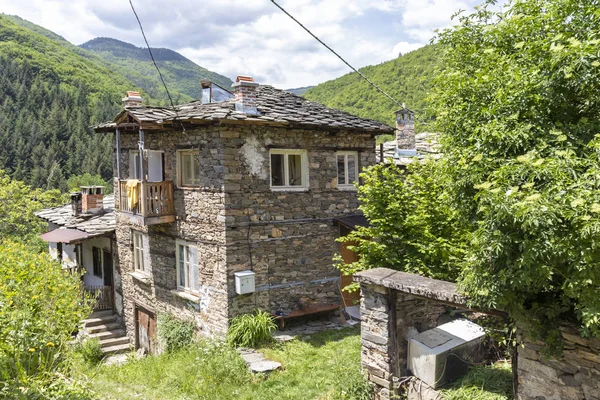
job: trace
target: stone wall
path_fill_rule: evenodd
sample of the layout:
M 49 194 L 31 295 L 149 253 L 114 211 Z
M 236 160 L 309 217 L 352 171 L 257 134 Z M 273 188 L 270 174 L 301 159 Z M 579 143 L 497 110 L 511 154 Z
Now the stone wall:
M 128 332 L 135 332 L 133 312 L 136 302 L 158 312 L 169 311 L 198 320 L 198 324 L 208 334 L 225 333 L 229 319 L 258 307 L 270 311 L 290 311 L 305 303 L 339 303 L 341 299 L 339 288 L 339 272 L 333 266 L 332 258 L 339 249 L 335 239 L 339 236 L 333 218 L 357 213 L 358 203 L 356 190 L 338 190 L 336 183 L 337 170 L 336 150 L 358 151 L 360 168 L 375 163 L 375 141 L 371 135 L 341 131 L 329 132 L 246 125 L 242 126 L 209 125 L 184 132 L 165 132 L 145 131 L 145 149 L 164 151 L 164 179 L 175 181 L 175 223 L 141 227 L 131 224 L 126 214 L 118 213 L 117 239 L 124 297 L 125 318 Z M 270 148 L 307 150 L 309 186 L 302 190 L 270 190 Z M 202 291 L 199 302 L 191 302 L 172 293 L 176 286 L 176 268 L 175 242 L 177 238 L 196 243 L 201 251 L 200 279 Z M 198 149 L 200 168 L 200 186 L 193 188 L 177 187 L 177 150 Z M 149 278 L 146 283 L 133 277 L 131 230 L 141 230 L 147 234 L 149 247 Z M 138 149 L 138 133 L 121 132 L 120 178 L 125 179 L 129 176 L 129 154 Z M 235 292 L 234 272 L 250 269 L 256 273 L 256 294 L 239 296 Z M 116 202 L 119 202 L 118 185 L 115 186 Z
M 545 343 L 537 341 L 525 340 L 524 347 L 518 347 L 518 365 L 517 369 L 518 377 L 518 399 L 523 400 L 595 400 L 600 399 L 600 339 L 586 339 L 581 337 L 573 327 L 563 326 L 561 330 L 564 342 L 564 351 L 562 357 L 555 359 L 544 357 Z

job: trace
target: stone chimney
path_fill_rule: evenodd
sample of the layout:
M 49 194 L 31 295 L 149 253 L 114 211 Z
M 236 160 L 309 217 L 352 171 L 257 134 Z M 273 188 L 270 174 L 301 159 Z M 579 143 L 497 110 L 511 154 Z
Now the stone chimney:
M 81 209 L 82 213 L 87 214 L 93 214 L 100 213 L 103 209 L 103 186 L 81 186 Z
M 257 108 L 256 90 L 259 84 L 254 82 L 253 77 L 243 76 L 238 76 L 235 83 L 232 86 L 234 92 L 235 102 L 235 107 L 237 111 L 240 111 L 250 115 L 259 115 Z
M 414 127 L 414 112 L 404 107 L 402 109 L 395 112 L 396 116 L 396 134 L 397 148 L 400 149 L 411 149 L 411 150 L 416 148 L 416 143 Z
M 128 91 L 127 90 L 126 95 L 122 100 L 124 103 L 124 107 L 127 108 L 134 107 L 138 107 L 142 105 L 143 100 L 139 92 L 135 91 Z
M 71 200 L 72 210 L 72 214 L 73 216 L 77 216 L 81 214 L 82 212 L 82 193 L 80 192 L 75 192 L 70 194 Z

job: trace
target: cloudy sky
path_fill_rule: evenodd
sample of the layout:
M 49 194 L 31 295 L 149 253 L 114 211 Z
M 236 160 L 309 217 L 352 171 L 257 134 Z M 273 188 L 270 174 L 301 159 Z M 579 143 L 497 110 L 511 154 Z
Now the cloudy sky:
M 267 0 L 133 0 L 151 46 L 172 48 L 204 67 L 234 79 L 236 75 L 250 74 L 259 82 L 282 88 L 289 88 L 317 84 L 349 72 L 349 68 L 324 48 L 271 3 Z M 405 53 L 427 44 L 436 30 L 452 25 L 451 15 L 458 10 L 470 10 L 482 0 L 278 0 L 280 4 L 324 41 L 356 67 L 375 64 L 395 58 L 399 52 Z M 1 13 L 14 14 L 58 33 L 74 44 L 80 44 L 95 37 L 111 37 L 143 47 L 143 39 L 127 0 L 2 0 Z

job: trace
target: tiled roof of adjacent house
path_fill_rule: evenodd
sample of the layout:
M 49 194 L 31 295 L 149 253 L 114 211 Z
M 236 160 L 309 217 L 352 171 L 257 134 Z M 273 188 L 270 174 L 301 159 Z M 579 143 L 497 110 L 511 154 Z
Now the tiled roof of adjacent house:
M 129 107 L 114 120 L 118 121 L 126 112 L 142 125 L 171 124 L 176 119 L 183 121 L 220 120 L 264 122 L 307 127 L 322 127 L 366 131 L 380 134 L 393 132 L 394 128 L 373 120 L 358 117 L 343 111 L 333 109 L 288 92 L 274 88 L 270 86 L 263 85 L 256 88 L 256 99 L 259 115 L 250 115 L 235 109 L 235 99 L 214 103 L 203 104 L 200 100 L 176 106 L 177 114 L 171 108 L 157 107 Z M 113 130 L 117 125 L 113 122 L 97 125 L 96 130 Z
M 397 153 L 396 148 L 396 141 L 389 141 L 384 143 L 383 150 L 383 156 L 384 160 L 393 159 L 394 163 L 400 165 L 407 165 L 411 163 L 416 159 L 422 159 L 428 156 L 435 158 L 440 158 L 442 154 L 440 152 L 440 146 L 437 140 L 437 134 L 435 133 L 424 132 L 415 135 L 415 154 L 413 155 Z M 380 163 L 380 149 L 377 145 L 376 152 L 376 161 Z
M 114 232 L 116 225 L 116 219 L 114 211 L 114 195 L 106 195 L 103 200 L 103 213 L 91 215 L 82 214 L 78 216 L 74 216 L 72 212 L 72 204 L 40 210 L 34 214 L 43 219 L 63 227 L 77 229 L 86 232 L 93 236 Z

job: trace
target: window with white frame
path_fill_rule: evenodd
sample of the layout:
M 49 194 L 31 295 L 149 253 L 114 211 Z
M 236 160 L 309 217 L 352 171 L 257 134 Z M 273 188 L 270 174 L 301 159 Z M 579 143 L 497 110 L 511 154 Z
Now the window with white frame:
M 307 156 L 306 150 L 294 150 L 272 149 L 270 153 L 271 177 L 271 187 L 274 189 L 283 189 L 304 188 L 308 187 L 308 179 Z
M 199 290 L 198 250 L 198 248 L 193 244 L 178 240 L 177 239 L 176 246 L 177 272 L 177 288 L 180 290 L 192 293 L 197 294 Z
M 350 151 L 341 151 L 337 153 L 337 182 L 339 188 L 353 188 L 358 176 L 358 153 Z
M 141 179 L 141 163 L 140 152 L 138 151 L 133 151 L 133 150 L 129 152 L 129 178 L 132 179 Z
M 135 271 L 144 272 L 146 271 L 145 259 L 144 254 L 144 246 L 143 233 L 138 231 L 132 231 L 133 241 L 133 251 L 134 267 Z
M 199 163 L 199 152 L 192 150 L 182 150 L 177 152 L 178 164 L 178 186 L 199 186 L 200 184 L 199 172 L 200 168 Z

